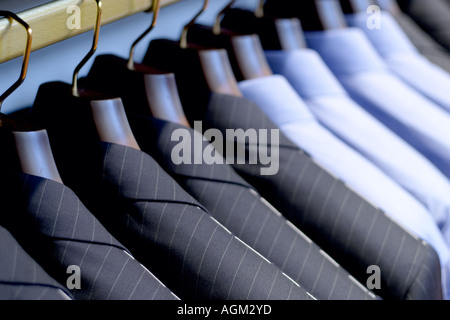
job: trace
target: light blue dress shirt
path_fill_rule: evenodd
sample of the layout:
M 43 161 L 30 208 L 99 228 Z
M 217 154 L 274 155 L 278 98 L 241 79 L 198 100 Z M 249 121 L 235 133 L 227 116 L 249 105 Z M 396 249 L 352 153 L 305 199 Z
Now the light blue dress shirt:
M 352 100 L 345 91 L 317 53 L 309 49 L 301 49 L 286 51 L 266 51 L 266 57 L 273 71 L 284 76 L 303 99 L 309 109 L 316 117 L 318 121 L 338 137 L 359 152 L 412 194 L 428 209 L 450 246 L 450 180 L 424 156 Z
M 309 46 L 319 52 L 324 61 L 337 77 L 340 82 L 353 99 L 383 123 L 427 157 L 432 162 L 448 177 L 450 177 L 450 114 L 405 83 L 391 72 L 378 54 L 362 31 L 356 28 L 346 28 L 325 31 L 311 32 L 305 32 L 305 37 Z
M 267 77 L 242 81 L 239 85 L 244 97 L 252 101 L 260 107 L 285 135 L 301 148 L 307 152 L 326 170 L 343 181 L 354 190 L 377 207 L 382 209 L 393 219 L 412 233 L 417 235 L 434 247 L 440 257 L 443 269 L 444 286 L 447 287 L 447 274 L 449 270 L 449 248 L 431 215 L 421 203 L 372 163 L 352 148 L 339 139 L 317 121 L 304 102 L 284 77 L 277 75 Z
M 381 12 L 379 29 L 367 27 L 368 14 L 364 13 L 358 13 L 345 16 L 350 26 L 356 27 L 363 31 L 369 40 L 392 72 L 398 76 L 405 82 L 434 102 L 438 104 L 446 110 L 450 111 L 450 74 L 431 62 L 421 55 L 408 38 L 401 28 L 388 12 Z

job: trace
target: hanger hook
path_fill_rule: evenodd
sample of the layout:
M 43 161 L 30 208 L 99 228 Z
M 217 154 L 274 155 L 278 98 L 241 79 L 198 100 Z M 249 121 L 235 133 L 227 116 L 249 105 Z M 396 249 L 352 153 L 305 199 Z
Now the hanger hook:
M 97 16 L 95 25 L 94 30 L 94 34 L 93 43 L 91 49 L 88 53 L 83 59 L 77 66 L 74 71 L 73 75 L 72 90 L 72 94 L 75 96 L 79 96 L 78 87 L 78 74 L 81 69 L 94 54 L 97 49 L 98 41 L 100 30 L 101 21 L 102 7 L 103 5 L 101 0 L 96 0 L 97 6 Z
M 3 103 L 8 96 L 12 93 L 24 82 L 27 72 L 29 62 L 29 58 L 31 53 L 32 35 L 32 30 L 30 26 L 23 20 L 20 17 L 13 13 L 8 11 L 0 11 L 0 16 L 7 17 L 16 21 L 20 24 L 26 29 L 27 37 L 26 45 L 24 53 L 23 63 L 22 64 L 21 73 L 19 79 L 8 89 L 0 96 L 0 110 Z
M 134 52 L 136 47 L 141 40 L 151 32 L 156 25 L 160 10 L 160 0 L 153 0 L 152 7 L 153 14 L 153 18 L 151 26 L 142 34 L 135 40 L 131 47 L 127 67 L 128 65 L 128 69 L 133 70 L 134 68 Z
M 221 32 L 221 19 L 223 15 L 228 9 L 232 7 L 232 5 L 237 1 L 235 0 L 231 0 L 226 7 L 225 7 L 217 14 L 213 28 L 213 32 L 215 35 L 219 35 Z
M 187 34 L 188 30 L 195 22 L 202 13 L 207 9 L 209 0 L 204 0 L 204 3 L 202 8 L 196 15 L 183 29 L 180 40 L 180 47 L 184 49 L 187 48 Z
M 255 16 L 258 18 L 262 18 L 264 15 L 264 6 L 265 0 L 259 0 L 258 6 L 257 7 L 255 11 Z

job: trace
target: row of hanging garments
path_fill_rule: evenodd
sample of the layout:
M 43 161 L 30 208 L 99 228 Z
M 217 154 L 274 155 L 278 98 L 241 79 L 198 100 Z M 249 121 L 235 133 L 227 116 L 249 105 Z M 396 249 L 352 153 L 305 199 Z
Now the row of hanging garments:
M 208 8 L 208 0 L 182 31 L 180 40 L 152 39 L 141 64 L 134 61 L 134 49 L 157 25 L 160 1 L 154 0 L 152 25 L 133 44 L 128 58 L 111 55 L 97 55 L 86 77 L 78 79 L 79 70 L 94 56 L 98 41 L 103 3 L 97 0 L 97 17 L 92 49 L 74 70 L 72 85 L 61 81 L 41 84 L 33 105 L 24 112 L 0 116 L 1 173 L 0 190 L 0 299 L 130 300 L 441 300 L 450 298 L 450 108 L 448 52 L 421 31 L 431 46 L 419 46 L 405 30 L 420 30 L 394 1 L 346 0 L 262 0 L 254 11 L 235 7 L 232 0 L 218 15 L 214 27 L 197 24 L 196 19 Z M 26 27 L 28 37 L 21 77 L 0 99 L 4 101 L 25 79 L 33 34 L 26 22 L 13 13 L 0 11 L 0 15 L 11 17 Z

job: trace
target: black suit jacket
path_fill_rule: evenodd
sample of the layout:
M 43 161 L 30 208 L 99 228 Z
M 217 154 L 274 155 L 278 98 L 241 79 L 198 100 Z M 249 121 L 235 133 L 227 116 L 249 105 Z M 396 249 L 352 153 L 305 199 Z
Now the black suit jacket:
M 439 66 L 449 72 L 450 72 L 450 54 L 448 50 L 439 44 L 427 33 L 417 25 L 413 19 L 411 19 L 406 13 L 400 12 L 393 16 L 396 21 L 414 45 L 422 55 L 435 64 Z
M 445 0 L 429 0 L 425 1 L 421 0 L 397 0 L 398 3 L 402 10 L 406 13 L 425 31 L 436 41 L 441 45 L 448 50 L 450 50 L 450 29 L 449 25 L 450 21 L 450 4 Z
M 231 166 L 227 164 L 216 164 L 209 165 L 205 163 L 194 164 L 194 152 L 193 144 L 186 143 L 185 147 L 191 150 L 191 163 L 174 164 L 172 157 L 172 151 L 179 142 L 172 139 L 172 135 L 178 130 L 186 130 L 191 142 L 195 140 L 193 129 L 182 126 L 174 123 L 139 115 L 129 117 L 133 130 L 140 146 L 154 157 L 165 170 L 169 173 L 192 195 L 203 205 L 207 208 L 211 215 L 232 232 L 277 266 L 314 296 L 320 299 L 337 299 L 341 300 L 376 299 L 375 295 L 367 290 L 297 228 L 282 216 L 279 212 L 257 193 L 255 189 L 233 171 Z M 202 150 L 209 144 L 205 140 Z
M 260 164 L 233 164 L 236 171 L 252 185 L 256 187 L 261 194 L 293 223 L 302 230 L 325 251 L 330 253 L 337 261 L 361 282 L 365 283 L 368 277 L 367 268 L 372 265 L 380 266 L 382 284 L 380 290 L 374 291 L 383 298 L 398 299 L 442 299 L 442 294 L 439 259 L 434 249 L 402 228 L 377 208 L 373 206 L 313 161 L 311 157 L 295 145 L 280 133 L 279 155 L 280 169 L 276 175 L 260 175 Z M 216 128 L 222 131 L 232 128 L 277 129 L 256 105 L 245 99 L 221 94 L 213 94 L 204 117 L 204 128 Z
M 307 292 L 286 276 L 280 270 L 249 247 L 210 216 L 208 211 L 183 190 L 151 157 L 141 151 L 118 145 L 104 143 L 102 149 L 103 171 L 98 173 L 102 178 L 100 191 L 105 193 L 96 200 L 102 211 L 96 211 L 122 242 L 170 288 L 183 299 L 308 299 L 312 298 Z M 85 181 L 80 186 L 90 188 Z
M 65 184 L 73 189 L 86 206 L 115 237 L 142 263 L 181 299 L 313 299 L 313 297 L 275 266 L 235 236 L 209 215 L 208 211 L 183 189 L 148 155 L 142 151 L 115 144 L 101 142 L 98 137 L 89 101 L 72 96 L 69 85 L 54 83 L 41 87 L 31 113 L 32 118 L 47 129 L 58 168 Z
M 67 273 L 68 266 L 77 266 L 80 270 L 81 287 L 70 290 L 76 299 L 117 300 L 157 300 L 178 299 L 142 265 L 131 256 L 128 250 L 111 235 L 103 226 L 85 207 L 74 193 L 67 187 L 59 183 L 40 177 L 18 173 L 3 172 L 0 188 L 0 201 L 11 213 L 0 218 L 9 228 L 27 251 L 43 266 L 48 273 L 65 286 L 68 278 L 73 273 Z
M 34 260 L 30 256 L 20 245 L 7 229 L 0 225 L 0 300 L 71 300 L 73 298 L 69 291 L 48 275 L 40 265 Z M 15 212 L 9 212 L 5 209 L 1 214 L 14 214 Z

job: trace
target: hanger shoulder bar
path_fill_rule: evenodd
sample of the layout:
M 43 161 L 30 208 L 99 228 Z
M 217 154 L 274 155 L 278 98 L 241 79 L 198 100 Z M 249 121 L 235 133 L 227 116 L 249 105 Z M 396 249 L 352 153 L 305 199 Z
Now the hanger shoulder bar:
M 96 4 L 95 0 L 87 0 L 83 1 L 75 0 L 59 0 L 46 4 L 18 13 L 21 18 L 28 23 L 33 30 L 33 40 L 32 51 L 45 47 L 75 36 L 93 29 L 95 22 Z M 0 20 L 0 63 L 10 60 L 23 55 L 23 44 L 25 40 L 25 35 L 21 26 L 14 21 L 10 26 L 10 21 L 5 18 Z M 131 15 L 148 10 L 152 5 L 152 0 L 107 0 L 103 7 L 102 25 L 113 22 Z M 162 0 L 160 5 L 167 6 L 180 0 Z

